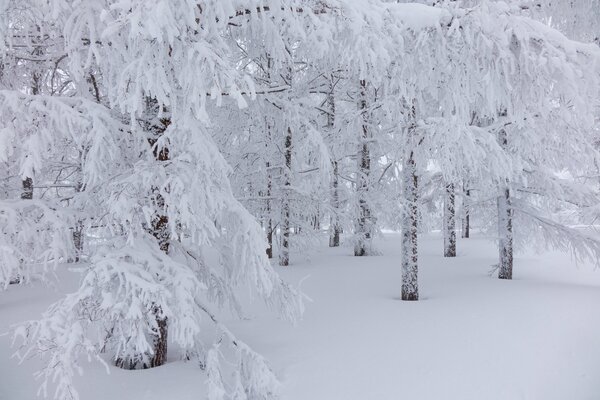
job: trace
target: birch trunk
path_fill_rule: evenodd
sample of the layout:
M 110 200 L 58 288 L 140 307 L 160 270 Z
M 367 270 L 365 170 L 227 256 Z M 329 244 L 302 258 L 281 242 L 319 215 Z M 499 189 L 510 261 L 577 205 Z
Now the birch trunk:
M 404 200 L 406 207 L 406 211 L 401 223 L 402 233 L 402 241 L 401 245 L 402 259 L 402 300 L 409 301 L 415 301 L 419 299 L 418 280 L 418 181 L 416 165 L 412 151 L 409 157 L 404 161 L 402 170 L 403 178 Z
M 463 191 L 464 195 L 463 200 L 463 208 L 462 231 L 462 235 L 461 233 L 462 238 L 469 238 L 470 236 L 470 194 L 471 190 L 466 187 L 466 183 L 463 186 Z
M 499 188 L 499 194 L 497 199 L 498 219 L 499 255 L 499 279 L 512 279 L 513 263 L 513 221 L 512 223 L 513 213 L 511 203 L 511 197 L 508 181 Z M 508 134 L 506 129 L 500 130 L 498 140 L 503 149 L 508 150 Z M 498 116 L 503 117 L 507 116 L 506 109 Z
M 290 228 L 290 198 L 291 180 L 292 158 L 292 128 L 288 126 L 285 138 L 284 155 L 285 167 L 284 165 L 283 180 L 282 209 L 282 220 L 281 224 L 282 240 L 281 250 L 279 256 L 279 266 L 289 266 Z
M 330 228 L 329 247 L 339 247 L 340 241 L 340 224 L 339 217 L 340 211 L 339 188 L 339 168 L 337 160 L 332 161 L 333 172 L 331 194 L 331 202 L 332 214 L 330 218 Z M 335 105 L 335 99 L 333 93 L 334 89 L 333 82 L 327 97 L 327 101 L 329 112 L 327 115 L 327 127 L 329 130 L 333 130 L 335 123 L 335 114 L 336 110 Z
M 510 191 L 508 187 L 504 187 L 501 191 L 497 199 L 498 213 L 499 256 L 499 279 L 512 279 L 513 265 L 513 244 L 512 209 L 511 204 Z
M 366 89 L 367 84 L 365 80 L 360 80 L 360 95 L 359 108 L 362 114 L 363 122 L 361 129 L 361 134 L 359 143 L 357 183 L 356 183 L 358 198 L 358 214 L 356 222 L 356 240 L 354 252 L 354 256 L 364 256 L 371 254 L 372 240 L 372 221 L 371 210 L 368 202 L 369 180 L 371 165 L 369 142 L 370 138 L 369 125 L 369 119 L 366 96 L 367 96 Z
M 150 367 L 151 368 L 161 366 L 166 362 L 167 356 L 167 352 L 168 322 L 166 317 L 162 316 L 162 310 L 159 304 L 153 310 L 157 325 L 157 331 L 153 333 L 153 352 L 149 366 L 144 365 L 144 368 Z M 163 213 L 165 204 L 162 196 L 156 189 L 153 197 L 155 207 L 157 213 L 152 221 L 152 234 L 157 240 L 161 251 L 168 254 L 170 245 L 169 217 Z M 169 152 L 168 148 L 159 149 L 154 147 L 154 155 L 158 161 L 164 162 L 169 160 Z M 163 133 L 170 123 L 170 120 L 163 120 L 164 128 Z M 153 147 L 156 142 L 156 140 L 150 142 Z
M 266 250 L 266 253 L 269 259 L 273 259 L 273 232 L 272 209 L 271 205 L 272 187 L 273 184 L 272 179 L 271 168 L 271 164 L 268 159 L 265 164 L 266 168 L 267 181 L 266 200 L 266 230 L 267 242 L 268 246 Z M 272 140 L 271 130 L 272 128 L 270 123 L 267 118 L 266 125 L 267 137 L 265 142 L 265 146 L 268 150 L 270 141 Z M 267 150 L 267 157 L 270 156 Z
M 452 182 L 446 185 L 446 189 L 444 205 L 444 257 L 456 257 L 456 232 L 455 209 L 455 186 Z
M 338 165 L 337 161 L 333 161 L 333 173 L 331 201 L 332 211 L 330 222 L 330 230 L 329 247 L 338 247 L 340 243 L 339 212 L 340 205 L 339 202 L 339 188 Z

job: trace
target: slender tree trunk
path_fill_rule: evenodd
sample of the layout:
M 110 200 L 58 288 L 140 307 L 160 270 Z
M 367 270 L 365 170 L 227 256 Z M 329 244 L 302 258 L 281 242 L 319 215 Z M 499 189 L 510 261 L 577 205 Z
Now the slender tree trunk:
M 82 220 L 78 219 L 73 228 L 72 237 L 75 253 L 74 261 L 79 263 L 82 253 L 83 255 L 84 241 L 84 224 Z M 101 97 L 97 80 L 92 70 L 90 71 L 87 78 L 87 82 L 89 85 L 89 90 L 95 101 L 99 104 L 101 104 Z M 87 151 L 87 149 L 79 152 L 79 178 L 75 189 L 77 193 L 81 193 L 83 189 L 83 181 L 82 175 L 84 158 Z
M 270 143 L 272 139 L 271 131 L 272 127 L 267 117 L 266 123 L 267 137 L 266 136 L 265 146 L 267 151 L 266 172 L 267 177 L 266 206 L 266 226 L 267 242 L 268 246 L 266 250 L 266 253 L 269 259 L 273 259 L 273 233 L 272 210 L 271 204 L 272 188 L 273 183 L 272 181 L 271 164 L 268 158 L 270 156 L 268 151 Z
M 30 177 L 28 177 L 22 180 L 22 186 L 21 199 L 28 200 L 32 200 L 33 198 L 33 193 L 34 189 L 33 184 L 33 179 Z
M 158 329 L 154 336 L 153 349 L 153 354 L 150 363 L 150 367 L 157 367 L 162 365 L 166 362 L 167 354 L 168 323 L 167 319 L 163 314 L 159 304 L 154 309 L 154 313 Z M 169 220 L 168 216 L 164 214 L 165 208 L 164 198 L 156 189 L 154 197 L 155 209 L 157 210 L 157 214 L 152 222 L 152 234 L 157 239 L 161 251 L 168 254 L 170 245 L 170 237 Z M 154 150 L 156 159 L 161 162 L 165 162 L 169 160 L 169 148 L 164 148 L 160 149 L 156 148 Z M 160 133 L 162 135 L 171 122 L 168 118 L 161 121 L 164 127 Z M 156 141 L 150 145 L 155 145 Z
M 329 242 L 329 247 L 338 247 L 340 243 L 340 228 L 339 215 L 340 211 L 339 190 L 339 168 L 337 160 L 332 160 L 333 174 L 331 192 L 331 202 L 332 214 L 330 218 L 330 225 L 329 229 L 330 233 Z M 327 97 L 328 110 L 327 119 L 327 129 L 331 131 L 334 129 L 335 123 L 335 113 L 336 111 L 334 94 L 334 86 L 333 82 L 330 88 L 330 92 Z
M 290 237 L 290 197 L 291 181 L 292 159 L 292 128 L 288 126 L 285 138 L 284 154 L 285 164 L 283 178 L 284 176 L 282 202 L 282 222 L 281 226 L 282 238 L 282 244 L 279 256 L 279 266 L 289 266 L 289 249 L 290 245 L 289 241 Z
M 266 250 L 266 253 L 269 259 L 273 259 L 273 227 L 271 215 L 272 212 L 271 207 L 271 202 L 270 197 L 272 194 L 272 182 L 270 172 L 268 172 L 267 181 L 267 189 L 266 196 L 267 194 L 266 207 L 266 211 L 267 217 L 266 226 L 267 242 L 268 246 Z M 271 170 L 270 169 L 270 164 L 271 163 L 267 162 L 267 171 Z
M 84 240 L 83 232 L 84 234 L 84 225 L 82 220 L 78 219 L 73 229 L 72 236 L 73 243 L 75 250 L 75 256 L 74 261 L 78 263 L 83 252 Z M 81 181 L 77 183 L 76 192 L 80 193 L 82 191 L 83 185 Z
M 72 234 L 73 244 L 76 252 L 74 260 L 75 262 L 79 262 L 83 251 L 84 242 L 83 235 L 83 230 L 84 228 L 82 220 L 78 220 L 73 230 Z
M 361 132 L 359 149 L 357 181 L 358 207 L 358 214 L 356 222 L 356 241 L 354 251 L 354 256 L 361 256 L 370 255 L 372 244 L 372 221 L 371 210 L 368 201 L 369 181 L 371 162 L 369 144 L 370 137 L 369 126 L 369 117 L 367 108 L 366 91 L 366 80 L 360 80 L 360 94 L 359 109 L 361 110 L 363 121 Z
M 463 200 L 463 208 L 462 231 L 462 238 L 470 238 L 470 200 L 471 202 L 470 195 L 471 190 L 467 188 L 465 183 L 463 183 L 463 191 L 464 195 Z
M 34 189 L 33 184 L 33 179 L 29 177 L 21 180 L 22 186 L 21 199 L 26 200 L 33 200 L 33 193 Z M 18 284 L 22 283 L 24 278 L 21 274 L 17 273 L 17 274 L 9 279 L 9 284 Z M 21 268 L 25 263 L 25 261 L 22 257 L 20 260 Z
M 27 177 L 22 180 L 22 188 L 21 199 L 33 199 L 33 181 L 32 177 Z M 41 94 L 41 77 L 39 72 L 35 72 L 32 74 L 31 89 L 32 95 L 37 95 Z M 35 56 L 41 56 L 43 53 L 41 47 L 36 47 L 32 54 Z M 40 29 L 38 26 L 38 31 Z
M 444 205 L 444 257 L 456 257 L 456 233 L 455 210 L 455 186 L 452 182 L 446 185 L 446 189 Z
M 402 244 L 401 248 L 402 254 L 402 300 L 411 301 L 415 301 L 419 299 L 418 281 L 418 179 L 414 154 L 411 152 L 409 157 L 403 162 L 403 176 L 404 202 L 406 206 L 406 211 L 402 221 Z
M 513 239 L 512 216 L 512 209 L 511 204 L 510 191 L 508 187 L 506 187 L 501 190 L 497 200 L 498 210 L 498 223 L 499 245 L 499 279 L 512 279 L 513 265 Z
M 331 202 L 332 208 L 332 213 L 330 223 L 330 230 L 329 247 L 338 247 L 340 243 L 340 235 L 339 210 L 340 206 L 339 201 L 339 191 L 338 187 L 339 183 L 338 170 L 338 165 L 337 161 L 333 161 L 333 173 Z
M 513 265 L 513 215 L 509 185 L 508 180 L 499 190 L 499 194 L 497 199 L 498 217 L 499 254 L 499 279 L 512 279 Z M 503 128 L 499 133 L 498 140 L 503 149 L 508 150 L 508 133 Z M 505 109 L 499 116 L 504 118 L 507 114 Z
M 149 361 L 141 365 L 142 369 L 157 367 L 162 365 L 166 362 L 168 346 L 168 320 L 164 313 L 160 304 L 154 304 L 152 311 L 153 316 L 156 322 L 156 329 L 151 332 L 153 344 L 153 350 L 149 357 Z M 149 232 L 157 241 L 161 251 L 168 254 L 170 246 L 170 222 L 165 209 L 166 204 L 159 187 L 153 187 L 150 196 L 155 212 L 150 224 Z M 146 128 L 151 136 L 147 139 L 156 160 L 161 164 L 170 160 L 169 147 L 158 147 L 158 141 L 171 123 L 170 118 L 166 117 L 159 120 L 159 123 L 149 122 L 154 120 L 154 116 L 158 111 L 158 107 L 155 99 L 147 98 L 146 103 L 147 113 L 150 121 L 146 121 Z M 139 366 L 130 360 L 117 359 L 115 364 L 122 368 L 134 369 Z
M 153 344 L 153 355 L 150 361 L 149 367 L 152 368 L 161 366 L 165 364 L 167 359 L 168 343 L 168 323 L 167 318 L 163 316 L 161 307 L 156 307 L 154 310 L 154 314 L 156 318 L 157 327 L 157 331 L 155 334 Z

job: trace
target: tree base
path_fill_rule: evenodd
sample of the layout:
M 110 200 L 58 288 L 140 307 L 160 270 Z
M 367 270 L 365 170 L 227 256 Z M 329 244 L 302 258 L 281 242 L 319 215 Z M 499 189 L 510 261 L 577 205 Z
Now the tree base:
M 404 301 L 417 301 L 419 300 L 419 296 L 418 293 L 402 293 L 401 300 Z
M 512 274 L 507 273 L 505 274 L 499 274 L 498 277 L 499 279 L 506 280 L 512 280 Z

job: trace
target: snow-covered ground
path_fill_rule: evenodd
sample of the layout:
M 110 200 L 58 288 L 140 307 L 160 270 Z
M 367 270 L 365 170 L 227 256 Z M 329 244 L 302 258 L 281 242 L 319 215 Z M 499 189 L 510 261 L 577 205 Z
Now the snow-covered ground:
M 363 400 L 367 399 L 462 400 L 519 400 L 600 400 L 600 271 L 586 265 L 576 266 L 568 255 L 559 253 L 529 254 L 516 257 L 514 281 L 501 281 L 487 275 L 497 258 L 494 244 L 483 237 L 458 241 L 459 256 L 454 259 L 443 259 L 441 239 L 434 235 L 421 238 L 421 301 L 412 303 L 399 301 L 401 278 L 399 236 L 390 233 L 377 244 L 383 255 L 365 258 L 352 257 L 348 248 L 318 250 L 309 259 L 297 257 L 292 267 L 278 269 L 285 279 L 296 284 L 302 281 L 302 289 L 314 302 L 308 303 L 304 319 L 295 327 L 278 320 L 258 306 L 252 319 L 230 323 L 237 334 L 268 358 L 283 382 L 282 398 L 286 400 Z M 174 360 L 164 367 L 143 371 L 124 371 L 112 367 L 110 376 L 99 364 L 88 364 L 79 385 L 81 400 L 183 400 L 204 398 L 203 377 L 195 363 Z M 76 278 L 64 279 L 56 290 L 14 286 L 0 293 L 0 335 L 18 321 L 34 318 L 64 291 L 74 289 Z M 4 334 L 0 339 L 0 400 L 31 400 L 36 398 L 37 385 L 32 375 L 38 365 L 34 359 L 20 366 L 11 358 L 10 337 Z

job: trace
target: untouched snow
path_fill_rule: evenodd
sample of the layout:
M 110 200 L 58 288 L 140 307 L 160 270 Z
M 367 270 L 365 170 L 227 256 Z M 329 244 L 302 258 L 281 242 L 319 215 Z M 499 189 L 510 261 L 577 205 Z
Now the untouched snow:
M 442 238 L 427 235 L 421 239 L 420 302 L 410 303 L 399 301 L 401 281 L 399 235 L 388 234 L 376 244 L 384 256 L 361 258 L 349 256 L 349 248 L 321 249 L 306 260 L 298 257 L 291 267 L 278 269 L 285 279 L 296 284 L 303 280 L 302 289 L 314 302 L 308 303 L 304 319 L 295 327 L 275 319 L 258 306 L 251 320 L 229 322 L 238 335 L 269 359 L 283 382 L 282 400 L 442 399 L 463 400 L 473 399 L 592 400 L 600 398 L 600 314 L 597 310 L 600 300 L 600 272 L 587 265 L 578 266 L 565 254 L 522 255 L 516 258 L 514 281 L 502 281 L 489 277 L 488 273 L 497 258 L 495 244 L 483 238 L 459 239 L 457 259 L 442 258 Z M 204 398 L 203 375 L 193 362 L 180 362 L 175 358 L 167 366 L 147 371 L 123 371 L 112 367 L 110 376 L 98 363 L 88 364 L 78 386 L 82 400 L 183 400 Z M 4 334 L 12 323 L 38 317 L 50 302 L 60 297 L 60 292 L 75 289 L 77 279 L 67 272 L 57 290 L 14 286 L 0 295 L 0 400 L 31 400 L 36 398 L 37 384 L 31 375 L 38 365 L 33 359 L 20 366 L 11 358 L 10 337 Z

